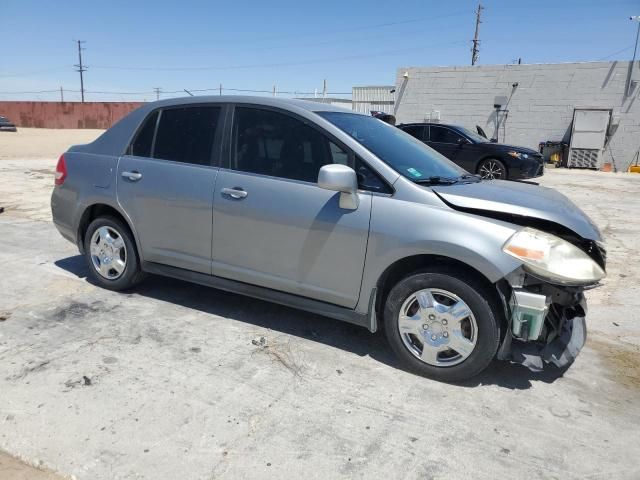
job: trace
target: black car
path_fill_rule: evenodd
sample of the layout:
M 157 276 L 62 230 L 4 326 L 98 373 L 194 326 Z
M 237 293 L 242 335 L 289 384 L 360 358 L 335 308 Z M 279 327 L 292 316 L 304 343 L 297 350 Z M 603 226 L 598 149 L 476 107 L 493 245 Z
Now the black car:
M 17 130 L 16 126 L 5 117 L 0 115 L 0 131 L 11 131 L 16 132 Z
M 496 143 L 468 129 L 457 125 L 426 123 L 400 124 L 398 127 L 431 147 L 471 173 L 476 173 L 486 179 L 503 179 L 516 180 L 537 177 L 544 174 L 544 164 L 542 155 L 536 151 L 528 148 Z

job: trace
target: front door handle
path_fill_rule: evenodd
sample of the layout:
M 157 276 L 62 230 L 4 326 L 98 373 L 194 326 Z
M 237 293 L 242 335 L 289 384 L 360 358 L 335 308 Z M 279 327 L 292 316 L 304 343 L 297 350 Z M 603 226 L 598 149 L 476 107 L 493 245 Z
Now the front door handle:
M 236 187 L 232 188 L 223 188 L 221 191 L 222 193 L 231 197 L 235 199 L 243 199 L 248 196 L 248 192 L 239 187 Z
M 132 172 L 126 171 L 121 172 L 122 177 L 126 178 L 131 181 L 137 181 L 141 179 L 142 178 L 142 174 L 136 171 L 130 171 Z

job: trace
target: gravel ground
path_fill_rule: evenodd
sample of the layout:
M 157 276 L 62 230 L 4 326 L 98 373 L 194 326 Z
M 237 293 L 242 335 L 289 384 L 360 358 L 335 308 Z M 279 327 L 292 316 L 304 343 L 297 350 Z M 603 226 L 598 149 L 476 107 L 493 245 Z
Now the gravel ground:
M 604 231 L 609 251 L 609 275 L 602 287 L 589 292 L 589 342 L 574 365 L 564 373 L 552 369 L 536 375 L 521 367 L 497 362 L 473 382 L 447 386 L 400 370 L 381 336 L 319 316 L 178 281 L 152 277 L 133 292 L 120 294 L 100 289 L 86 281 L 86 269 L 74 246 L 62 239 L 51 225 L 48 204 L 56 156 L 63 148 L 43 159 L 10 159 L 0 162 L 0 206 L 7 207 L 0 220 L 3 247 L 0 251 L 0 449 L 61 474 L 81 479 L 346 478 L 428 478 L 635 479 L 640 478 L 638 432 L 640 413 L 640 262 L 635 248 L 640 234 L 640 176 L 551 169 L 541 182 L 563 192 L 584 208 Z

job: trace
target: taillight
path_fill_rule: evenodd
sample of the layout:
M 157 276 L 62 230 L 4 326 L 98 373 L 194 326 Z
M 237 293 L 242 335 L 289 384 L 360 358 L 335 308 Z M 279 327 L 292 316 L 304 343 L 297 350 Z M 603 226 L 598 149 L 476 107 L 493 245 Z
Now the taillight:
M 55 185 L 62 185 L 67 177 L 67 172 L 65 160 L 63 155 L 61 155 L 58 160 L 55 172 Z

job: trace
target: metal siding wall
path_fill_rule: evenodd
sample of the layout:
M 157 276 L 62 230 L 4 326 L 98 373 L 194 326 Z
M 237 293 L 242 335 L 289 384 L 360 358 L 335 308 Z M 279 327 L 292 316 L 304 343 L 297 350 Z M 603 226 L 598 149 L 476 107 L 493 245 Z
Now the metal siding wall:
M 0 114 L 6 116 L 19 127 L 51 128 L 58 129 L 106 129 L 130 112 L 143 104 L 139 102 L 92 102 L 88 103 L 68 102 L 58 102 L 0 101 Z
M 393 86 L 367 86 L 363 87 L 352 87 L 352 107 L 354 111 L 368 114 L 371 110 L 376 110 L 392 114 L 394 109 L 395 94 L 390 91 L 396 88 Z
M 493 106 L 494 96 L 510 96 L 513 83 L 518 83 L 508 107 L 509 113 L 507 120 L 500 126 L 499 141 L 538 149 L 538 142 L 549 140 L 568 140 L 574 108 L 611 108 L 619 126 L 604 153 L 604 162 L 613 162 L 619 171 L 626 170 L 640 146 L 640 86 L 636 86 L 629 98 L 625 95 L 630 61 L 576 63 L 471 66 L 456 67 L 404 67 L 398 69 L 396 77 L 398 92 L 404 83 L 403 72 L 408 72 L 409 76 L 398 105 L 397 115 L 398 123 L 419 122 L 427 120 L 431 111 L 440 111 L 441 123 L 456 123 L 472 129 L 479 124 L 490 137 L 494 135 L 496 114 Z

